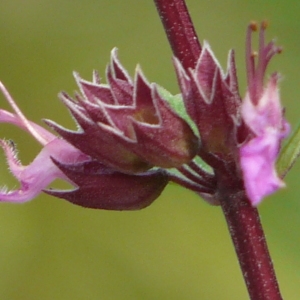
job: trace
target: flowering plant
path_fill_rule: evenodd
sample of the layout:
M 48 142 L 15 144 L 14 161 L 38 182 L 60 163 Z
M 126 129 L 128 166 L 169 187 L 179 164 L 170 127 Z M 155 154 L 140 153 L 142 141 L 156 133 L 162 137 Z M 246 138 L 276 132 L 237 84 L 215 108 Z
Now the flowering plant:
M 240 97 L 233 50 L 229 53 L 227 71 L 223 71 L 208 43 L 199 43 L 183 1 L 156 1 L 156 5 L 166 30 L 174 55 L 173 60 L 181 92 L 181 96 L 174 96 L 156 84 L 148 82 L 139 67 L 136 71 L 134 78 L 130 77 L 119 61 L 116 49 L 112 50 L 111 61 L 106 71 L 107 84 L 103 83 L 95 71 L 91 82 L 84 80 L 75 72 L 75 79 L 81 93 L 76 93 L 74 99 L 65 93 L 60 93 L 60 98 L 72 114 L 78 129 L 71 131 L 47 119 L 46 123 L 56 134 L 28 120 L 19 109 L 2 83 L 0 87 L 14 112 L 0 110 L 0 122 L 12 123 L 28 132 L 44 147 L 30 165 L 24 167 L 17 158 L 16 148 L 13 142 L 5 140 L 0 142 L 6 156 L 10 170 L 20 183 L 20 187 L 11 191 L 3 189 L 0 194 L 0 200 L 4 202 L 26 202 L 44 192 L 84 207 L 114 210 L 130 210 L 145 208 L 158 197 L 168 182 L 172 181 L 194 191 L 211 204 L 221 205 L 226 217 L 243 271 L 249 278 L 247 285 L 252 299 L 262 299 L 267 295 L 279 300 L 280 294 L 255 207 L 263 198 L 284 185 L 282 176 L 297 157 L 283 158 L 288 161 L 281 168 L 284 172 L 277 173 L 276 164 L 282 141 L 290 131 L 280 101 L 278 88 L 279 74 L 273 74 L 265 85 L 264 76 L 269 60 L 282 50 L 272 42 L 264 44 L 265 22 L 260 27 L 252 22 L 247 29 L 246 56 L 248 87 L 244 98 Z M 63 179 L 75 186 L 70 190 L 55 190 L 47 187 L 57 178 Z M 254 52 L 251 45 L 251 33 L 259 29 L 259 53 Z M 258 263 L 249 266 L 249 257 Z M 263 272 L 258 265 L 262 260 L 264 264 Z M 249 251 L 249 244 L 254 245 L 253 252 Z

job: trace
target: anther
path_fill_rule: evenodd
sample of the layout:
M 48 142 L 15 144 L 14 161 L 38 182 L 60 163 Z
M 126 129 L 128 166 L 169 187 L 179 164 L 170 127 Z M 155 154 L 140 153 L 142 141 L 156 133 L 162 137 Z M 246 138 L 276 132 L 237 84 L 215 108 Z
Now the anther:
M 252 51 L 251 56 L 253 58 L 259 57 L 258 56 L 258 52 L 256 51 Z
M 250 29 L 253 31 L 257 31 L 258 29 L 258 25 L 256 21 L 251 21 L 249 25 Z
M 277 53 L 280 54 L 283 52 L 283 47 L 277 47 Z
M 262 21 L 261 26 L 261 30 L 264 30 L 268 27 L 269 23 L 267 20 L 263 20 L 265 21 Z

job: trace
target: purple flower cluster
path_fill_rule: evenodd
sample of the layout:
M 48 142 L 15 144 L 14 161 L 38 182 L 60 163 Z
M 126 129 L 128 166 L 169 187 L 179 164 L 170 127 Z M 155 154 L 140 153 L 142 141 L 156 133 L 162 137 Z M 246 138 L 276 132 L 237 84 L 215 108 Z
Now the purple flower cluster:
M 246 54 L 248 74 L 248 91 L 243 102 L 239 94 L 233 50 L 229 54 L 227 71 L 224 73 L 208 44 L 204 44 L 195 68 L 186 69 L 176 57 L 174 63 L 183 100 L 187 113 L 196 126 L 199 136 L 195 134 L 186 121 L 173 110 L 156 85 L 148 82 L 138 67 L 132 80 L 118 60 L 116 50 L 112 51 L 111 60 L 106 72 L 107 84 L 101 83 L 98 73 L 94 71 L 92 83 L 84 80 L 75 72 L 75 78 L 81 93 L 75 93 L 75 100 L 65 93 L 61 93 L 60 97 L 71 113 L 78 127 L 78 131 L 71 131 L 47 119 L 46 124 L 56 132 L 58 136 L 34 123 L 27 120 L 3 85 L 0 88 L 13 109 L 14 113 L 0 109 L 0 122 L 11 123 L 30 133 L 43 147 L 31 164 L 24 166 L 18 161 L 15 146 L 12 141 L 0 140 L 0 144 L 4 151 L 8 162 L 9 168 L 21 185 L 17 190 L 8 191 L 3 188 L 0 192 L 0 201 L 15 202 L 24 202 L 30 200 L 43 191 L 47 193 L 84 207 L 117 210 L 140 209 L 149 205 L 157 198 L 170 180 L 178 183 L 198 193 L 212 204 L 218 204 L 218 194 L 226 189 L 226 184 L 236 185 L 238 189 L 245 190 L 253 205 L 258 204 L 262 198 L 278 189 L 283 183 L 276 174 L 275 163 L 280 147 L 281 140 L 288 135 L 289 127 L 283 116 L 277 85 L 278 75 L 272 75 L 265 89 L 263 85 L 264 74 L 270 58 L 281 50 L 271 42 L 264 46 L 265 23 L 260 30 L 260 42 L 257 64 L 251 46 L 251 33 L 257 26 L 252 24 L 248 29 Z M 56 190 L 47 188 L 57 178 L 63 179 L 75 187 L 70 190 Z M 197 163 L 199 157 L 212 169 L 211 173 Z
M 59 133 L 61 137 L 56 136 L 43 128 L 27 120 L 2 84 L 1 89 L 14 110 L 14 114 L 0 109 L 0 122 L 11 123 L 27 131 L 41 143 L 43 148 L 31 164 L 23 167 L 17 159 L 15 147 L 11 142 L 2 140 L 1 145 L 5 152 L 10 170 L 20 183 L 20 188 L 13 191 L 1 190 L 0 201 L 21 202 L 30 200 L 42 191 L 85 207 L 121 210 L 139 209 L 148 205 L 157 198 L 168 182 L 168 177 L 163 168 L 178 167 L 190 161 L 197 154 L 199 140 L 185 121 L 175 113 L 159 94 L 155 85 L 148 83 L 138 68 L 133 82 L 120 63 L 116 55 L 116 50 L 112 50 L 111 64 L 107 67 L 107 77 L 108 85 L 101 84 L 96 72 L 93 77 L 93 83 L 82 80 L 77 73 L 75 77 L 82 95 L 76 94 L 76 102 L 65 93 L 60 94 L 61 99 L 70 111 L 78 126 L 78 131 L 74 132 L 65 129 L 51 121 L 45 121 L 49 126 Z M 66 191 L 60 191 L 51 189 L 43 190 L 56 178 L 64 179 L 75 186 L 74 190 Z

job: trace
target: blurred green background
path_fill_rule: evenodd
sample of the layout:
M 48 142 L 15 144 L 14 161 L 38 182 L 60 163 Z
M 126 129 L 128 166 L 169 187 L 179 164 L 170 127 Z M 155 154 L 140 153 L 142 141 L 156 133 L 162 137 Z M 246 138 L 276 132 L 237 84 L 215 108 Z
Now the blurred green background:
M 44 194 L 31 202 L 22 205 L 0 204 L 0 298 L 6 300 L 40 300 L 97 299 L 108 300 L 121 299 L 169 300 L 194 299 L 248 299 L 246 290 L 220 208 L 210 206 L 191 192 L 175 186 L 169 186 L 157 201 L 145 210 L 134 212 L 112 212 L 84 209 Z M 121 60 L 132 75 L 136 64 L 140 63 L 148 79 L 159 83 L 176 94 L 178 89 L 171 61 L 171 53 L 153 2 L 149 0 L 89 0 L 83 1 L 49 0 L 5 1 L 0 2 L 0 77 L 27 116 L 38 123 L 43 118 L 50 118 L 70 128 L 76 128 L 67 111 L 55 96 L 62 89 L 72 93 L 77 88 L 71 74 L 73 70 L 79 71 L 83 78 L 90 79 L 93 69 L 98 69 L 102 77 L 112 48 L 118 46 Z M 241 95 L 245 93 L 244 42 L 245 30 L 249 21 L 266 19 L 271 22 L 267 33 L 269 38 L 278 37 L 278 43 L 284 47 L 284 52 L 275 58 L 269 71 L 280 70 L 284 78 L 281 86 L 282 100 L 287 109 L 287 116 L 294 127 L 300 119 L 300 38 L 300 2 L 292 0 L 263 1 L 217 0 L 213 1 L 187 0 L 200 39 L 209 41 L 224 68 L 229 48 L 236 48 Z M 259 208 L 284 299 L 300 299 L 300 194 L 299 176 L 300 168 L 298 163 L 286 178 L 287 188 L 266 200 Z M 41 148 L 31 137 L 8 125 L 0 125 L 0 137 L 12 138 L 18 145 L 22 162 L 29 163 Z M 4 158 L 1 154 L 0 184 L 13 187 L 17 184 L 6 170 Z M 1 95 L 1 108 L 9 108 Z

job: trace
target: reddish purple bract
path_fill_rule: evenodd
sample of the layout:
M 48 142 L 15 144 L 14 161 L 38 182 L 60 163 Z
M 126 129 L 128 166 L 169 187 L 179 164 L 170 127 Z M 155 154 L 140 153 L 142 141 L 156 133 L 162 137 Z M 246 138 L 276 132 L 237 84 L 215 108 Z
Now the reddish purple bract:
M 229 53 L 227 71 L 223 71 L 206 41 L 201 49 L 201 53 L 194 68 L 187 67 L 175 56 L 174 63 L 182 97 L 189 118 L 195 123 L 200 136 L 196 135 L 188 124 L 169 104 L 159 91 L 157 85 L 148 83 L 140 68 L 136 69 L 134 80 L 130 77 L 119 61 L 116 48 L 112 51 L 111 60 L 106 72 L 107 84 L 101 83 L 97 72 L 94 72 L 92 82 L 84 80 L 75 72 L 75 78 L 80 90 L 80 94 L 76 93 L 74 100 L 64 92 L 59 96 L 71 113 L 77 125 L 78 131 L 71 131 L 49 120 L 45 122 L 61 136 L 56 136 L 25 118 L 2 84 L 1 89 L 14 110 L 15 114 L 0 109 L 0 122 L 11 123 L 28 131 L 42 144 L 43 149 L 30 165 L 25 167 L 17 160 L 15 148 L 12 143 L 2 140 L 1 145 L 5 152 L 10 169 L 20 183 L 20 188 L 14 191 L 1 190 L 0 201 L 22 202 L 30 200 L 44 190 L 55 178 L 60 178 L 71 183 L 76 188 L 68 191 L 46 190 L 47 193 L 85 207 L 118 210 L 143 208 L 156 199 L 170 180 L 175 182 L 198 193 L 211 204 L 218 204 L 218 194 L 233 187 L 237 189 L 245 190 L 252 204 L 257 205 L 261 199 L 284 185 L 276 173 L 275 164 L 279 152 L 281 141 L 289 133 L 289 126 L 283 117 L 278 90 L 278 75 L 273 74 L 265 90 L 263 86 L 264 74 L 270 58 L 281 50 L 271 42 L 264 46 L 264 22 L 260 31 L 260 43 L 257 64 L 251 46 L 251 33 L 257 27 L 253 23 L 248 27 L 246 57 L 248 76 L 248 91 L 243 102 L 238 90 L 234 52 Z M 210 173 L 199 164 L 199 157 L 211 168 Z M 179 173 L 173 172 L 175 167 Z

